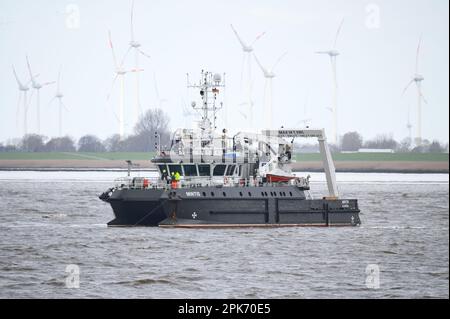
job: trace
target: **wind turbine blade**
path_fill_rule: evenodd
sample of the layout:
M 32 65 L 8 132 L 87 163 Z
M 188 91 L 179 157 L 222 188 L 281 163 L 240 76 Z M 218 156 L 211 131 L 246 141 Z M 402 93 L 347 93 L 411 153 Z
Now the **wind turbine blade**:
M 404 95 L 407 90 L 414 81 L 414 79 L 413 79 L 409 82 L 408 83 L 404 89 L 402 93 L 402 97 Z
M 69 112 L 69 110 L 63 102 L 61 100 L 61 104 L 64 109 L 68 112 Z
M 108 31 L 109 43 L 110 47 L 112 51 L 113 60 L 115 68 L 118 69 L 119 67 L 117 63 L 116 55 L 115 52 L 114 47 L 112 42 L 111 31 Z
M 281 55 L 272 67 L 271 70 L 272 72 L 274 69 L 282 59 L 286 56 L 288 52 L 287 51 Z
M 420 53 L 422 38 L 422 36 L 420 36 L 417 49 L 416 54 L 416 60 L 415 69 L 415 73 L 418 74 L 419 57 Z
M 265 76 L 268 72 L 267 71 L 262 65 L 255 54 L 253 54 L 254 57 L 258 65 L 261 69 Z
M 422 88 L 418 85 L 417 84 L 417 88 L 420 96 L 425 103 L 426 104 L 428 104 L 428 102 L 426 98 L 425 97 L 422 92 Z
M 48 105 L 49 107 L 56 98 L 56 96 L 54 97 L 49 101 Z
M 54 84 L 56 83 L 56 81 L 52 81 L 50 82 L 46 82 L 42 84 L 42 87 Z
M 132 48 L 133 47 L 129 46 L 121 61 L 121 63 L 119 67 L 122 68 L 125 62 L 125 60 Z
M 12 66 L 13 72 L 16 80 L 19 87 L 23 87 L 23 85 L 20 81 L 18 77 L 15 69 L 14 66 Z
M 112 83 L 111 88 L 107 96 L 107 101 L 109 100 L 113 89 L 116 81 L 119 75 L 117 73 L 114 78 Z
M 262 37 L 267 33 L 265 32 L 263 32 L 259 34 L 251 44 L 252 47 L 254 44 L 255 43 Z
M 138 49 L 138 52 L 142 55 L 148 58 L 149 59 L 151 59 L 150 55 L 149 55 L 140 49 Z
M 30 78 L 31 76 L 31 81 L 33 81 L 33 77 L 30 64 L 29 61 L 28 56 L 26 56 L 27 66 L 29 72 Z
M 132 0 L 131 9 L 131 18 L 130 22 L 131 38 L 132 43 L 134 40 L 134 27 L 133 23 L 134 15 L 134 0 Z
M 337 30 L 334 42 L 333 48 L 336 48 L 337 41 L 343 25 L 345 19 L 343 18 L 341 21 L 341 22 Z
M 236 36 L 242 47 L 243 48 L 247 47 L 247 46 L 240 36 L 239 35 L 237 31 L 235 29 L 231 23 L 231 27 Z

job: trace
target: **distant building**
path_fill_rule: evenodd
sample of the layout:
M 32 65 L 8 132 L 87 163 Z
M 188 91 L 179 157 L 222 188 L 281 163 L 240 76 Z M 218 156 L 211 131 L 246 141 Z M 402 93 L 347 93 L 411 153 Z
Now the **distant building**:
M 358 153 L 394 153 L 394 150 L 392 149 L 376 149 L 362 148 L 358 150 Z

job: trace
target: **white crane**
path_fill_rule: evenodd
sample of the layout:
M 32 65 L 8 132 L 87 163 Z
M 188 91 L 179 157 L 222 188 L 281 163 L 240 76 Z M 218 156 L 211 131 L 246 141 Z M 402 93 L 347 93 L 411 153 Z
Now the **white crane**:
M 253 45 L 266 33 L 264 32 L 260 33 L 253 41 L 251 44 L 247 44 L 237 32 L 233 25 L 230 25 L 233 31 L 242 48 L 243 54 L 241 73 L 241 90 L 243 87 L 243 91 L 245 91 L 245 95 L 244 102 L 239 105 L 247 105 L 249 109 L 249 124 L 250 128 L 253 128 L 253 111 L 252 88 L 252 80 L 251 65 L 252 59 L 251 55 L 254 50 Z M 244 85 L 244 73 L 246 73 L 246 80 Z
M 22 104 L 23 110 L 23 133 L 25 136 L 28 132 L 27 131 L 27 115 L 28 111 L 27 96 L 29 90 L 30 79 L 27 83 L 23 83 L 19 78 L 17 74 L 14 66 L 12 66 L 14 76 L 16 80 L 18 87 L 19 91 L 19 95 L 17 104 L 16 117 L 16 125 L 18 132 L 20 132 L 19 125 L 18 120 L 19 122 L 20 111 L 22 99 L 23 99 L 23 106 Z
M 275 68 L 278 64 L 284 57 L 287 53 L 286 51 L 278 58 L 272 67 L 268 69 L 263 66 L 258 59 L 255 54 L 253 54 L 257 63 L 261 69 L 265 78 L 264 100 L 265 108 L 264 112 L 265 118 L 265 124 L 266 128 L 272 128 L 273 107 L 272 86 L 272 82 L 273 78 L 277 75 L 273 72 Z
M 62 110 L 63 108 L 67 110 L 67 109 L 63 102 L 62 103 L 62 99 L 64 96 L 60 89 L 61 72 L 61 68 L 58 74 L 57 87 L 57 89 L 55 95 L 51 101 L 48 103 L 50 104 L 56 99 L 58 99 L 58 121 L 59 119 L 58 126 L 58 131 L 59 137 L 62 137 Z
M 111 90 L 106 97 L 108 101 L 110 97 L 115 84 L 116 80 L 119 80 L 120 89 L 119 94 L 119 105 L 118 110 L 119 108 L 117 119 L 118 117 L 119 129 L 119 134 L 122 139 L 125 133 L 124 105 L 124 78 L 126 74 L 131 72 L 136 73 L 143 71 L 142 69 L 135 69 L 125 70 L 123 66 L 124 62 L 124 58 L 119 65 L 117 60 L 111 36 L 111 32 L 109 30 L 109 42 L 112 53 L 115 70 L 115 76 L 112 83 Z
M 338 143 L 338 117 L 337 113 L 338 95 L 337 70 L 336 65 L 337 56 L 341 54 L 336 48 L 338 38 L 342 27 L 344 22 L 343 18 L 337 30 L 334 41 L 332 49 L 324 51 L 317 51 L 316 54 L 324 54 L 329 56 L 331 64 L 332 75 L 333 81 L 332 106 L 333 120 L 332 137 L 332 141 L 336 146 Z
M 421 46 L 422 38 L 420 38 L 419 41 L 416 53 L 415 73 L 412 78 L 403 91 L 403 95 L 405 93 L 413 82 L 415 82 L 417 89 L 417 120 L 416 127 L 417 129 L 415 141 L 416 146 L 420 146 L 422 143 L 422 100 L 425 104 L 429 104 L 428 103 L 424 96 L 422 92 L 422 82 L 425 78 L 418 72 L 419 62 L 419 58 Z
M 42 83 L 37 82 L 36 79 L 37 76 L 33 76 L 31 68 L 29 61 L 28 56 L 26 57 L 27 63 L 27 65 L 30 77 L 31 77 L 31 81 L 33 89 L 35 89 L 36 93 L 36 104 L 37 124 L 37 134 L 40 134 L 40 90 L 44 87 L 55 83 L 55 81 L 48 82 Z

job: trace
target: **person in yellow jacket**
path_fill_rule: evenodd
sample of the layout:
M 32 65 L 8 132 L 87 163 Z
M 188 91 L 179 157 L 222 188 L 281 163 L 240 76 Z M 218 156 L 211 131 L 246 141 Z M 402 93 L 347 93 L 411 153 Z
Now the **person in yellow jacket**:
M 181 176 L 179 172 L 175 172 L 175 176 L 176 186 L 178 189 L 180 182 Z

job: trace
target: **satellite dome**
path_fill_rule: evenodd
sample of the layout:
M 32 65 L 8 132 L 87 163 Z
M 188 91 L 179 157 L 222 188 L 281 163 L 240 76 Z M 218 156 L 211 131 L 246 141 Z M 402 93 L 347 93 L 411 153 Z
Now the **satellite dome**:
M 217 82 L 221 82 L 222 79 L 220 74 L 219 73 L 215 73 L 213 77 L 214 81 Z

